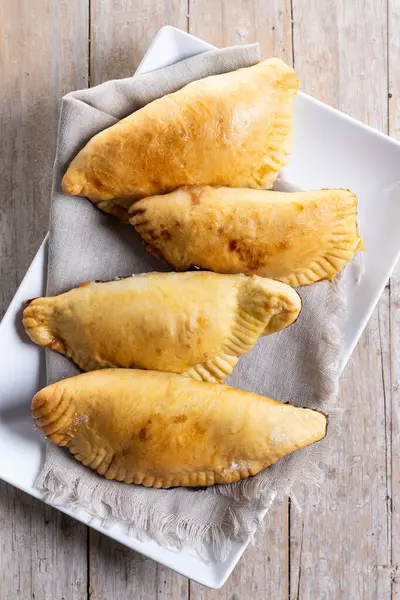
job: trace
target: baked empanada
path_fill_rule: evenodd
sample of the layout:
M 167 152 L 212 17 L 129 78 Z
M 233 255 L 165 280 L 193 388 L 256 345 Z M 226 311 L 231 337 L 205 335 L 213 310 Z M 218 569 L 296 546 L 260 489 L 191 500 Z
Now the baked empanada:
M 191 272 L 187 273 L 151 273 L 105 283 L 92 282 L 55 297 L 38 298 L 30 302 L 23 314 L 23 324 L 31 339 L 41 345 L 49 347 L 70 357 L 84 370 L 90 370 L 110 367 L 139 368 L 181 373 L 196 379 L 220 381 L 231 373 L 239 357 L 255 345 L 259 337 L 282 330 L 297 319 L 301 306 L 301 300 L 297 293 L 288 286 L 272 280 L 242 275 L 221 275 L 208 272 Z
M 119 369 L 109 369 L 76 376 L 46 387 L 35 395 L 32 404 L 33 421 L 52 442 L 67 447 L 77 460 L 109 479 L 161 488 L 176 486 L 207 486 L 219 483 L 231 483 L 255 474 L 289 453 L 318 441 L 326 435 L 327 419 L 322 413 L 281 403 L 266 397 L 218 384 L 192 381 L 175 374 Z
M 269 188 L 287 161 L 291 146 L 292 118 L 292 100 L 298 89 L 298 81 L 294 70 L 277 58 L 270 58 L 254 66 L 192 82 L 177 92 L 158 99 L 93 137 L 72 161 L 62 181 L 62 190 L 68 194 L 86 196 L 102 210 L 126 221 L 127 211 L 133 201 L 147 196 L 169 192 L 183 185 L 227 185 L 239 187 Z
M 143 199 L 132 206 L 130 221 L 145 241 L 147 250 L 157 257 L 163 259 L 178 270 L 188 270 L 192 265 L 222 273 L 238 273 L 255 274 L 279 280 L 293 286 L 307 285 L 322 279 L 330 279 L 351 259 L 362 244 L 357 225 L 357 197 L 348 190 L 326 190 L 292 193 L 232 188 L 215 188 L 206 186 L 182 188 L 164 196 L 156 196 Z

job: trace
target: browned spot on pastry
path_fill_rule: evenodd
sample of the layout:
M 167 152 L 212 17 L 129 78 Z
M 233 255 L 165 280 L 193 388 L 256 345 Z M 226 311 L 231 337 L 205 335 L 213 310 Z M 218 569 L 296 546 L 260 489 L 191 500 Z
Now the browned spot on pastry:
M 194 431 L 197 435 L 203 436 L 205 434 L 206 430 L 205 428 L 201 427 L 198 423 L 194 423 L 193 427 Z
M 234 238 L 233 240 L 231 240 L 229 244 L 229 248 L 231 251 L 235 251 L 237 248 L 237 242 Z
M 162 240 L 163 239 L 167 241 L 171 240 L 171 235 L 168 230 L 163 230 L 161 233 Z
M 150 439 L 151 437 L 151 435 L 146 428 L 147 427 L 144 427 L 140 429 L 139 434 L 138 436 L 140 441 L 146 441 Z
M 233 252 L 237 253 L 244 264 L 245 268 L 252 272 L 256 272 L 264 262 L 264 257 L 266 253 L 265 247 L 261 253 L 257 248 L 251 247 L 245 244 L 241 243 L 237 240 L 231 240 L 229 244 L 229 249 Z
M 91 283 L 87 281 L 83 282 L 78 286 L 82 288 L 83 287 L 85 287 L 89 285 Z
M 192 205 L 196 205 L 200 204 L 202 193 L 203 195 L 203 189 L 200 187 L 192 187 L 191 189 L 190 187 L 191 203 Z
M 183 422 L 187 421 L 188 417 L 184 414 L 182 414 L 175 417 L 174 416 L 173 422 L 178 423 L 183 423 Z

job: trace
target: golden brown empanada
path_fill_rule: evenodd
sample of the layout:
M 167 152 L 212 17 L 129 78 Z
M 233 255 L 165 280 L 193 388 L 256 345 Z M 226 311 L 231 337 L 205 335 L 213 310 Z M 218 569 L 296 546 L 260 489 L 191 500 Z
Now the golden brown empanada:
M 86 196 L 102 210 L 127 220 L 127 211 L 133 201 L 146 196 L 168 192 L 182 185 L 227 185 L 239 187 L 269 188 L 287 161 L 291 146 L 292 116 L 292 100 L 298 89 L 298 81 L 294 70 L 275 57 L 251 67 L 193 82 L 176 92 L 153 102 L 93 137 L 71 163 L 63 179 L 62 190 L 68 194 Z
M 327 419 L 321 412 L 280 403 L 272 399 L 219 384 L 192 381 L 175 374 L 119 369 L 110 369 L 75 376 L 44 388 L 33 397 L 32 410 L 35 425 L 53 442 L 62 446 L 67 446 L 76 459 L 110 479 L 160 488 L 175 486 L 206 486 L 218 483 L 231 483 L 255 474 L 289 453 L 318 441 L 326 435 Z
M 292 193 L 234 188 L 215 188 L 206 186 L 182 188 L 166 195 L 146 198 L 134 204 L 131 209 L 131 222 L 147 244 L 147 250 L 157 257 L 163 259 L 178 270 L 187 270 L 193 265 L 222 273 L 238 273 L 255 274 L 276 279 L 294 286 L 307 285 L 322 279 L 330 279 L 351 259 L 362 244 L 357 225 L 357 197 L 348 190 L 326 190 Z
M 221 275 L 208 272 L 190 272 L 186 273 L 151 273 L 105 283 L 91 282 L 58 296 L 39 298 L 30 302 L 23 314 L 23 322 L 28 335 L 38 344 L 49 347 L 70 357 L 84 370 L 112 367 L 132 367 L 182 373 L 193 378 L 219 382 L 232 371 L 239 357 L 255 345 L 259 337 L 282 330 L 296 319 L 301 307 L 301 300 L 297 293 L 288 286 L 272 280 L 242 275 Z

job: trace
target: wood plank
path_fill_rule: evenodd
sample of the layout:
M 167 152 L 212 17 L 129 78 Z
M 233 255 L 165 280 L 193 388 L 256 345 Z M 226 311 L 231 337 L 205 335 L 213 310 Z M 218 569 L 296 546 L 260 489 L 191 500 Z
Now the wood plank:
M 0 72 L 2 101 L 0 115 L 0 137 L 2 146 L 0 172 L 0 316 L 3 314 L 47 230 L 51 183 L 60 99 L 65 91 L 86 85 L 87 77 L 88 16 L 87 3 L 77 0 L 64 0 L 58 3 L 47 0 L 33 3 L 28 0 L 7 0 L 0 4 L 0 20 L 2 31 L 0 38 Z M 0 483 L 0 596 L 6 600 L 33 598 L 48 600 L 82 600 L 86 598 L 87 576 L 86 560 L 87 552 L 87 532 L 86 527 L 5 484 Z
M 321 100 L 382 131 L 387 132 L 387 12 L 385 0 L 363 0 L 358 9 L 355 4 L 340 0 L 323 4 L 318 0 L 293 0 L 293 39 L 295 67 L 300 79 L 301 89 Z
M 388 462 L 391 469 L 390 488 L 388 492 L 388 501 L 391 518 L 391 550 L 390 563 L 388 560 L 388 574 L 391 578 L 392 588 L 392 598 L 400 599 L 400 469 L 398 458 L 400 449 L 400 422 L 399 417 L 400 395 L 400 266 L 398 266 L 390 282 L 390 368 L 388 381 L 390 388 L 388 407 L 389 412 L 388 419 L 389 428 L 388 433 Z
M 190 0 L 189 32 L 219 47 L 260 41 L 262 56 L 279 56 L 288 63 L 292 63 L 291 25 L 290 4 L 289 0 L 223 0 L 217 3 L 212 0 Z M 265 533 L 257 534 L 255 545 L 248 548 L 225 586 L 220 591 L 211 591 L 194 582 L 190 582 L 190 598 L 194 600 L 237 600 L 251 597 L 284 600 L 288 599 L 288 500 L 274 506 L 271 511 Z
M 262 57 L 277 56 L 291 64 L 292 58 L 291 11 L 290 0 L 222 0 L 218 2 L 211 0 L 190 0 L 189 32 L 219 47 L 256 42 L 260 43 Z
M 0 61 L 2 102 L 0 116 L 0 137 L 2 145 L 0 172 L 0 263 L 1 275 L 0 298 L 0 318 L 6 309 L 47 230 L 51 183 L 60 101 L 62 95 L 68 90 L 86 85 L 87 75 L 87 7 L 79 0 L 66 1 L 54 3 L 49 0 L 42 0 L 33 4 L 27 0 L 7 0 L 0 4 L 0 20 L 2 31 L 0 38 Z M 74 39 L 70 39 L 69 29 L 74 30 Z
M 2 600 L 25 600 L 29 598 L 40 600 L 87 600 L 87 528 L 68 517 L 4 483 L 0 481 L 0 587 Z
M 389 530 L 390 525 L 387 501 L 385 430 L 385 410 L 382 387 L 378 312 L 375 312 L 368 327 L 355 352 L 353 358 L 342 379 L 338 405 L 347 411 L 341 434 L 333 445 L 331 461 L 325 484 L 319 493 L 320 503 L 313 502 L 314 491 L 300 485 L 295 486 L 294 492 L 302 508 L 301 514 L 292 510 L 290 518 L 291 538 L 290 542 L 291 558 L 291 599 L 331 598 L 337 600 L 352 598 L 368 599 L 387 598 L 390 591 L 390 579 L 387 567 L 390 549 Z
M 188 596 L 188 580 L 156 562 L 128 549 L 120 544 L 91 530 L 90 555 L 90 600 L 109 600 L 113 599 L 124 600 L 152 600 L 156 598 L 172 600 L 185 600 Z
M 391 429 L 389 433 L 390 451 L 389 457 L 391 464 L 391 489 L 389 494 L 389 499 L 392 521 L 392 541 L 390 571 L 392 582 L 392 598 L 400 599 L 400 468 L 398 457 L 400 450 L 400 425 L 398 409 L 400 405 L 400 264 L 396 270 L 390 281 L 390 375 L 389 381 L 390 389 L 390 411 Z M 388 122 L 390 135 L 400 141 L 400 65 L 398 59 L 400 55 L 400 0 L 388 0 L 388 60 L 389 80 L 388 99 L 389 117 Z
M 105 2 L 101 0 L 91 0 L 91 61 L 91 84 L 95 85 L 109 79 L 127 77 L 134 73 L 142 58 L 159 29 L 165 25 L 171 25 L 186 30 L 188 17 L 188 0 L 136 0 L 110 0 Z
M 265 524 L 266 532 L 260 531 L 256 534 L 255 543 L 248 547 L 225 585 L 219 590 L 210 590 L 190 580 L 190 600 L 244 600 L 250 598 L 260 599 L 286 600 L 288 596 L 288 537 L 289 533 L 288 524 L 288 501 L 287 499 L 273 507 Z
M 389 82 L 388 91 L 388 103 L 389 115 L 388 113 L 389 134 L 400 142 L 400 65 L 398 59 L 400 52 L 400 0 L 388 0 L 388 71 Z
M 342 379 L 339 406 L 347 409 L 341 434 L 334 443 L 328 478 L 320 493 L 320 504 L 312 504 L 310 490 L 298 485 L 294 491 L 303 506 L 302 514 L 291 511 L 290 525 L 291 535 L 291 571 L 290 598 L 302 599 L 329 598 L 338 600 L 350 598 L 385 599 L 390 597 L 391 589 L 390 555 L 391 551 L 391 517 L 387 500 L 390 484 L 390 466 L 386 452 L 390 423 L 388 419 L 387 402 L 389 307 L 389 293 L 387 289 L 378 308 L 374 313 Z M 294 62 L 304 91 L 308 92 L 382 131 L 386 131 L 387 119 L 386 4 L 384 0 L 364 0 L 360 17 L 360 5 L 340 0 L 334 3 L 321 3 L 317 0 L 293 0 L 293 30 Z
M 160 28 L 165 25 L 173 25 L 185 30 L 187 25 L 187 1 L 173 0 L 166 3 L 161 0 L 118 0 L 112 1 L 91 0 L 91 84 L 95 85 L 105 80 L 127 76 L 133 74 L 152 40 Z M 173 600 L 184 600 L 188 595 L 188 583 L 187 579 L 160 565 L 91 530 L 90 535 L 90 599 L 95 600 L 109 600 L 114 597 L 120 600 L 166 598 Z

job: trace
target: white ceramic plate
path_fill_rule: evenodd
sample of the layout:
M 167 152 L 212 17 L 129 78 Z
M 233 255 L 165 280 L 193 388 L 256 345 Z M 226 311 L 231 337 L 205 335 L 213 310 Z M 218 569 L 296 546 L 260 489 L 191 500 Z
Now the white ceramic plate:
M 360 228 L 367 250 L 364 255 L 364 275 L 359 285 L 349 282 L 349 318 L 345 333 L 345 360 L 349 357 L 396 263 L 400 249 L 400 189 L 397 185 L 400 161 L 400 144 L 395 141 L 304 94 L 300 94 L 295 102 L 294 146 L 290 164 L 286 171 L 288 180 L 305 189 L 317 189 L 323 187 L 340 187 L 352 189 L 359 196 Z M 42 497 L 32 485 L 42 462 L 43 444 L 38 433 L 33 430 L 30 415 L 30 400 L 38 389 L 44 385 L 44 352 L 26 339 L 20 324 L 21 307 L 26 299 L 44 295 L 47 258 L 47 239 L 39 249 L 0 326 L 0 478 L 36 497 Z M 97 530 L 135 550 L 205 585 L 215 588 L 221 587 L 230 574 L 246 547 L 247 543 L 234 543 L 228 557 L 222 562 L 203 562 L 188 547 L 176 552 L 163 548 L 153 541 L 139 541 L 126 535 L 122 526 L 105 529 L 95 526 Z M 154 70 L 212 48 L 209 44 L 174 28 L 164 27 L 157 35 L 139 67 L 139 72 Z M 90 517 L 84 511 L 77 513 L 63 510 L 84 523 L 89 523 Z

